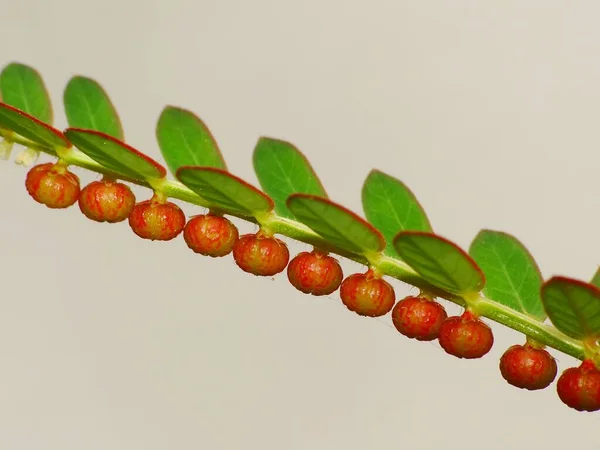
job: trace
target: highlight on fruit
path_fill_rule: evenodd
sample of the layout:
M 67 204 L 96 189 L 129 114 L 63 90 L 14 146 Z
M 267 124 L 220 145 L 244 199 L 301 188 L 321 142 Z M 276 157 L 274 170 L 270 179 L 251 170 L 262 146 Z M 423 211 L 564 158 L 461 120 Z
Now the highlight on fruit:
M 566 407 L 583 412 L 600 411 L 600 266 L 578 279 L 555 275 L 545 280 L 533 256 L 515 236 L 491 229 L 480 230 L 466 251 L 436 231 L 414 193 L 398 179 L 377 169 L 369 172 L 361 188 L 362 216 L 333 201 L 305 155 L 292 142 L 263 136 L 257 140 L 251 159 L 259 183 L 250 183 L 230 172 L 217 142 L 205 123 L 189 109 L 167 105 L 158 115 L 155 134 L 164 164 L 135 149 L 125 138 L 119 115 L 104 88 L 93 79 L 79 76 L 68 81 L 63 97 L 69 129 L 54 128 L 51 100 L 40 73 L 23 63 L 6 64 L 0 74 L 0 159 L 8 160 L 13 153 L 16 164 L 29 167 L 25 177 L 25 188 L 34 201 L 55 211 L 77 205 L 83 216 L 95 222 L 116 225 L 126 221 L 135 235 L 150 242 L 183 239 L 190 250 L 200 257 L 229 258 L 244 272 L 261 277 L 273 277 L 285 272 L 291 289 L 317 297 L 334 295 L 342 307 L 364 318 L 380 318 L 389 314 L 397 335 L 418 341 L 435 342 L 450 356 L 473 360 L 487 356 L 495 343 L 491 323 L 512 328 L 524 335 L 525 344 L 516 343 L 504 351 L 498 363 L 499 379 L 524 392 L 547 389 L 556 379 L 559 367 L 553 353 L 567 354 L 581 361 L 579 366 L 564 369 L 556 383 L 556 396 Z M 102 175 L 100 179 L 80 188 L 80 178 L 72 172 L 73 167 Z M 419 291 L 398 301 L 391 280 L 403 282 Z M 364 270 L 345 276 L 340 262 L 341 257 L 364 266 Z M 292 255 L 284 238 L 304 243 L 312 249 Z M 232 218 L 252 224 L 256 231 L 240 235 Z M 448 317 L 443 302 L 451 302 L 463 308 L 461 315 Z M 148 189 L 146 200 L 137 201 L 130 185 Z M 40 155 L 49 161 L 37 163 Z

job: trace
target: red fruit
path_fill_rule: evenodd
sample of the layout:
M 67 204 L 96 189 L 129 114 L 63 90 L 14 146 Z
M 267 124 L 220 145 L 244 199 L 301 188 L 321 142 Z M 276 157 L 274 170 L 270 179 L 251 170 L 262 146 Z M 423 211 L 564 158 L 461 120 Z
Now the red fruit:
M 184 229 L 184 239 L 188 247 L 195 252 L 205 256 L 220 257 L 227 255 L 232 251 L 235 243 L 239 236 L 238 230 L 234 224 L 224 217 L 211 214 L 195 216 L 188 221 Z
M 66 208 L 72 205 L 77 201 L 80 191 L 80 182 L 78 177 L 67 169 L 66 165 L 61 164 L 47 163 L 45 164 L 37 165 L 30 169 L 27 175 L 25 184 L 28 192 L 33 198 L 37 202 L 45 205 L 49 208 L 57 209 L 62 208 Z
M 259 232 L 256 234 L 247 234 L 240 237 L 234 245 L 233 252 L 233 256 L 236 263 L 243 271 L 259 276 L 272 276 L 281 272 L 284 270 L 289 260 L 289 252 L 286 244 L 280 240 L 263 232 Z
M 415 297 L 411 296 L 405 298 L 397 303 L 392 310 L 392 320 L 395 327 L 400 333 L 408 337 L 421 341 L 431 341 L 437 338 L 440 327 L 447 318 L 447 314 L 443 306 L 436 302 L 423 297 Z
M 314 250 L 311 252 L 303 252 L 297 255 L 289 264 L 287 270 L 288 279 L 293 286 L 301 292 L 318 296 L 327 295 L 332 293 L 337 290 L 341 283 L 343 278 L 343 271 L 338 261 L 334 258 L 318 250 Z
M 79 198 L 79 206 L 82 213 L 89 219 L 99 222 L 117 223 L 123 221 L 128 218 L 135 204 L 135 196 L 129 187 L 122 183 L 114 181 L 104 180 L 100 181 L 94 181 L 82 189 Z
M 447 353 L 460 358 L 470 359 L 479 358 L 487 354 L 492 347 L 494 340 L 491 328 L 484 323 L 472 313 L 467 311 L 461 316 L 451 317 L 445 320 L 440 328 L 438 339 L 441 346 Z
M 350 310 L 362 316 L 375 317 L 379 317 L 384 315 L 391 311 L 395 302 L 395 293 L 391 285 L 372 270 L 368 270 L 365 274 L 354 274 L 349 276 L 342 282 L 340 290 L 340 296 L 345 306 Z
M 574 368 L 570 368 L 564 371 L 557 382 L 557 390 L 559 397 L 563 403 L 576 410 L 591 412 L 600 410 L 600 372 L 592 360 L 586 360 L 578 367 Z
M 185 215 L 181 209 L 173 203 L 160 199 L 155 196 L 150 200 L 144 201 L 135 205 L 129 217 L 129 224 L 134 233 L 140 237 L 145 239 L 167 241 L 175 238 L 182 232 L 185 225 L 186 219 Z
M 555 360 L 547 351 L 542 348 L 537 348 L 528 344 L 523 345 L 513 345 L 502 355 L 499 366 L 502 377 L 510 384 L 521 389 L 534 390 L 544 389 L 552 383 L 557 374 L 557 365 Z

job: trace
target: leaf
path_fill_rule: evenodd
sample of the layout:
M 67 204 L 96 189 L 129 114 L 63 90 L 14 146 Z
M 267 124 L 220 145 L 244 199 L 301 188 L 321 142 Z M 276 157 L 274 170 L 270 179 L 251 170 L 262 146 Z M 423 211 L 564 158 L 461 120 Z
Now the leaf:
M 362 202 L 365 215 L 368 221 L 381 231 L 388 243 L 384 253 L 391 256 L 398 256 L 393 244 L 393 240 L 399 231 L 417 231 L 432 232 L 431 226 L 426 214 L 413 193 L 399 180 L 377 170 L 372 170 L 363 184 L 362 193 Z
M 549 318 L 556 328 L 570 337 L 581 340 L 600 337 L 600 289 L 581 281 L 559 276 L 555 276 L 546 282 L 542 287 L 541 293 L 543 304 Z
M 270 197 L 243 180 L 222 169 L 209 167 L 185 166 L 177 170 L 176 177 L 184 184 L 203 198 L 221 209 L 249 216 L 272 211 L 274 206 L 273 202 Z
M 213 167 L 226 170 L 226 164 L 215 140 L 208 128 L 196 115 L 187 110 L 167 105 L 163 110 L 159 118 L 156 129 L 156 136 L 163 156 L 171 172 L 175 174 L 180 167 L 187 166 L 196 166 Z
M 288 142 L 271 138 L 261 137 L 254 150 L 253 159 L 254 168 L 262 189 L 271 196 L 275 203 L 275 209 L 278 214 L 284 217 L 293 218 L 294 216 L 287 206 L 287 199 L 291 194 L 300 193 L 315 195 L 327 199 L 327 194 L 314 170 L 304 155 L 292 144 Z
M 600 267 L 599 267 L 594 276 L 592 280 L 591 279 L 591 284 L 595 286 L 596 287 L 600 288 Z
M 40 121 L 51 125 L 53 121 L 53 113 L 51 101 L 42 78 L 38 72 L 31 67 L 18 63 L 11 63 L 4 68 L 0 74 L 0 96 L 3 102 L 20 110 L 34 117 Z
M 514 237 L 505 233 L 483 229 L 476 237 L 472 243 L 469 252 L 471 256 L 484 272 L 487 282 L 483 291 L 488 298 L 544 322 L 546 315 L 541 301 L 540 292 L 543 281 L 540 271 L 535 261 L 527 249 Z
M 436 286 L 452 293 L 463 294 L 481 291 L 485 284 L 485 278 L 482 271 L 466 252 L 450 241 L 437 235 L 431 233 L 415 231 L 406 231 L 398 234 L 393 241 L 394 246 L 401 258 L 426 280 Z
M 385 241 L 381 233 L 359 216 L 347 209 L 327 199 L 307 194 L 293 194 L 288 199 L 287 206 L 298 220 L 306 225 L 318 234 L 335 245 L 350 252 L 361 254 L 372 252 L 381 252 L 385 247 Z
M 0 102 L 0 128 L 11 131 L 45 148 L 54 150 L 58 147 L 69 148 L 71 145 L 62 132 L 32 116 L 9 105 Z
M 98 131 L 109 135 L 120 140 L 124 140 L 124 135 L 120 119 L 109 97 L 100 85 L 95 80 L 80 76 L 74 76 L 68 83 L 65 89 L 63 97 L 67 119 L 70 127 L 75 128 L 88 129 Z
M 118 140 L 113 137 L 97 131 L 72 128 L 68 128 L 65 132 L 66 137 L 80 150 L 85 154 L 108 169 L 115 172 L 137 180 L 145 180 L 160 179 L 166 177 L 166 169 L 159 163 L 130 146 Z

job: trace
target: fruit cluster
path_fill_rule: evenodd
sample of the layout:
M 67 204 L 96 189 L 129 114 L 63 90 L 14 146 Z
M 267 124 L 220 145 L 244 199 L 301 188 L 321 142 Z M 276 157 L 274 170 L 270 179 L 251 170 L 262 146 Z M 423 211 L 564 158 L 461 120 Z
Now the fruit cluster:
M 329 295 L 339 289 L 341 300 L 348 310 L 365 317 L 381 317 L 391 312 L 393 325 L 403 336 L 420 341 L 437 340 L 446 353 L 459 358 L 470 359 L 481 358 L 489 352 L 494 342 L 492 331 L 470 307 L 460 316 L 448 317 L 444 307 L 425 292 L 396 301 L 394 289 L 375 269 L 370 268 L 364 273 L 353 274 L 345 278 L 339 262 L 326 252 L 316 248 L 310 252 L 302 252 L 291 259 L 287 245 L 264 228 L 255 233 L 239 236 L 236 226 L 223 216 L 213 212 L 187 219 L 183 211 L 159 192 L 155 192 L 151 199 L 136 203 L 135 195 L 127 185 L 106 177 L 80 189 L 80 180 L 62 161 L 35 166 L 27 173 L 26 188 L 34 200 L 51 208 L 67 208 L 77 202 L 82 213 L 90 219 L 99 222 L 117 223 L 127 220 L 133 232 L 143 239 L 169 241 L 182 234 L 187 246 L 196 253 L 212 257 L 222 257 L 232 253 L 236 263 L 243 271 L 259 276 L 273 276 L 286 270 L 289 281 L 298 291 L 316 296 Z M 536 390 L 547 388 L 557 376 L 557 365 L 553 357 L 540 345 L 530 339 L 523 345 L 513 345 L 500 358 L 500 374 L 510 384 L 521 389 Z M 581 366 L 565 370 L 557 382 L 558 397 L 568 406 L 579 411 L 600 411 L 600 370 L 592 360 L 584 360 Z

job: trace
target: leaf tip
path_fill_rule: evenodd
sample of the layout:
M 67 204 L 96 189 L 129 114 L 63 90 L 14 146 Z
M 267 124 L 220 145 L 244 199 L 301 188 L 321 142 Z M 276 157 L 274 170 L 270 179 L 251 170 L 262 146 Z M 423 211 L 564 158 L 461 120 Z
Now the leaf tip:
M 10 62 L 4 66 L 4 68 L 0 72 L 0 76 L 6 72 L 15 69 L 23 69 L 28 70 L 35 74 L 39 77 L 41 77 L 40 73 L 37 70 L 30 66 L 24 63 L 15 60 Z
M 261 135 L 257 140 L 254 151 L 255 156 L 259 152 L 266 150 L 277 151 L 279 146 L 281 146 L 289 148 L 301 155 L 304 156 L 297 146 L 289 141 L 278 138 L 270 137 L 272 136 Z

